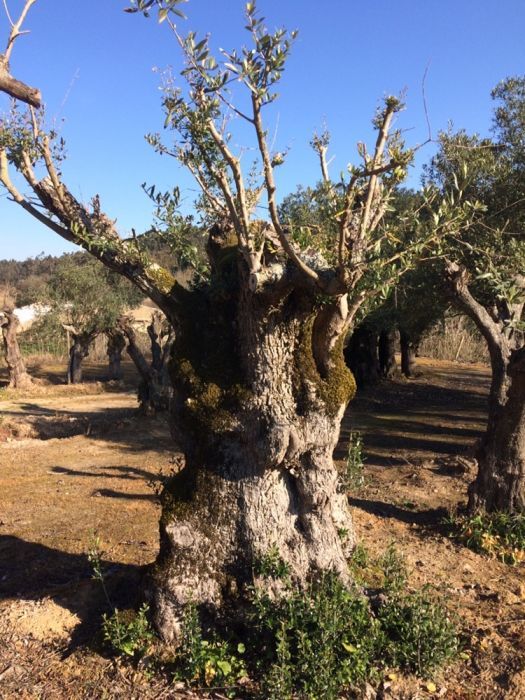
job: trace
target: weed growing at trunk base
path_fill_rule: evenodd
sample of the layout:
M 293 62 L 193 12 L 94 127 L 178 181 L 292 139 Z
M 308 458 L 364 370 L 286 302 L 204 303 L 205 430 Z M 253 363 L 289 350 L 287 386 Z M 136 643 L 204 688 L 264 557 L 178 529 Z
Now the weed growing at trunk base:
M 148 619 L 149 608 L 147 604 L 143 604 L 138 611 L 129 610 L 123 611 L 117 609 L 113 604 L 108 591 L 102 564 L 99 538 L 94 534 L 88 551 L 88 558 L 93 570 L 93 579 L 100 581 L 108 607 L 112 610 L 111 614 L 104 613 L 102 617 L 102 632 L 104 641 L 115 655 L 125 656 L 138 659 L 143 657 L 151 644 L 155 636 Z
M 111 615 L 104 614 L 102 626 L 104 641 L 109 645 L 114 653 L 134 658 L 141 658 L 146 652 L 154 637 L 148 618 L 149 607 L 144 603 L 137 612 L 131 611 L 120 611 L 116 608 Z
M 202 630 L 197 609 L 194 605 L 190 604 L 186 608 L 182 625 L 182 632 L 180 642 L 175 659 L 175 679 L 187 682 L 191 685 L 208 688 L 212 687 L 219 688 L 227 693 L 235 695 L 235 688 L 240 680 L 247 675 L 243 656 L 246 648 L 242 642 L 235 644 L 228 640 L 222 639 L 216 635 L 212 635 L 210 639 L 205 639 Z
M 196 608 L 189 607 L 184 621 L 182 641 L 175 658 L 176 676 L 194 687 L 218 687 L 235 695 L 235 686 L 244 675 L 249 677 L 255 696 L 271 700 L 290 700 L 295 697 L 310 700 L 335 700 L 347 692 L 357 692 L 368 682 L 378 681 L 385 670 L 398 669 L 426 677 L 457 654 L 459 645 L 456 629 L 445 608 L 428 587 L 411 593 L 408 589 L 406 568 L 402 558 L 392 546 L 379 559 L 373 559 L 363 547 L 359 547 L 350 563 L 352 573 L 359 584 L 348 589 L 335 574 L 325 573 L 311 583 L 307 590 L 298 590 L 293 585 L 290 572 L 284 565 L 277 551 L 272 550 L 257 559 L 254 573 L 264 580 L 264 584 L 252 592 L 251 607 L 239 636 L 228 640 L 203 633 Z M 245 684 L 242 696 L 247 696 L 248 688 Z
M 425 677 L 454 657 L 460 651 L 456 629 L 446 610 L 429 587 L 412 592 L 408 588 L 405 562 L 392 546 L 380 557 L 375 559 L 360 545 L 349 563 L 355 586 L 347 588 L 335 573 L 323 573 L 303 591 L 293 585 L 292 574 L 275 547 L 258 557 L 254 565 L 254 574 L 260 583 L 252 589 L 250 605 L 234 634 L 223 635 L 202 626 L 199 609 L 191 603 L 186 607 L 178 646 L 174 651 L 168 666 L 161 664 L 175 680 L 195 689 L 218 690 L 227 697 L 251 697 L 279 700 L 302 698 L 306 700 L 336 700 L 342 693 L 357 692 L 368 682 L 377 682 L 386 670 L 398 669 Z M 116 654 L 135 659 L 142 657 L 154 638 L 147 619 L 148 608 L 144 604 L 136 614 L 114 610 L 111 615 L 104 615 L 102 628 L 105 640 Z M 106 588 L 96 541 L 89 554 L 95 577 Z
M 345 465 L 340 476 L 341 487 L 344 492 L 350 492 L 357 493 L 364 487 L 365 483 L 364 467 L 363 448 L 363 441 L 361 433 L 357 432 L 351 432 L 349 436 L 348 451 Z
M 305 592 L 289 590 L 287 595 L 275 600 L 265 593 L 255 595 L 253 615 L 254 639 L 259 645 L 259 672 L 263 680 L 264 696 L 270 699 L 290 698 L 296 693 L 301 697 L 335 699 L 342 689 L 360 685 L 375 674 L 374 664 L 380 651 L 382 635 L 377 621 L 370 613 L 368 602 L 358 591 L 347 590 L 334 574 L 325 574 Z
M 449 529 L 449 533 L 474 551 L 496 557 L 505 563 L 515 565 L 525 561 L 525 513 L 494 512 L 460 516 L 452 514 L 446 519 L 446 524 Z

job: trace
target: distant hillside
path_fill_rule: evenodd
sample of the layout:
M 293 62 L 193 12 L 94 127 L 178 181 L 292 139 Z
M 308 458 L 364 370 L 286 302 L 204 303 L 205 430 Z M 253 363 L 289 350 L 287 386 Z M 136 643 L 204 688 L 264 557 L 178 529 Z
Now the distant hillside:
M 28 305 L 42 301 L 42 294 L 47 283 L 56 271 L 57 267 L 64 258 L 69 258 L 81 264 L 90 254 L 82 251 L 71 253 L 66 253 L 60 256 L 45 255 L 44 253 L 22 261 L 10 259 L 0 259 L 0 304 L 4 303 L 4 299 L 16 297 L 16 303 L 18 307 Z M 150 252 L 153 258 L 165 267 L 174 270 L 176 266 L 176 258 L 160 236 L 154 233 L 149 233 L 138 237 L 141 246 Z

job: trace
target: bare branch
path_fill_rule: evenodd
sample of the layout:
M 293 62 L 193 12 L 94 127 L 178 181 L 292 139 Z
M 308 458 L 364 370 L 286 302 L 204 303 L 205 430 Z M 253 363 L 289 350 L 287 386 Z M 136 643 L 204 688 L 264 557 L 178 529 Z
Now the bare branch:
M 271 220 L 280 242 L 284 250 L 288 256 L 293 262 L 305 275 L 318 284 L 320 284 L 320 278 L 316 271 L 312 269 L 301 260 L 297 254 L 282 227 L 279 218 L 275 196 L 276 189 L 272 165 L 261 116 L 261 104 L 257 96 L 252 92 L 252 103 L 253 107 L 254 123 L 259 149 L 263 162 L 265 183 Z
M 239 217 L 240 229 L 239 234 L 242 245 L 248 247 L 250 239 L 249 222 L 248 210 L 246 200 L 246 193 L 241 169 L 239 160 L 230 151 L 223 137 L 217 128 L 213 120 L 209 118 L 208 125 L 209 131 L 213 139 L 229 166 L 233 176 L 236 187 L 239 210 Z
M 380 164 L 386 144 L 393 116 L 396 110 L 396 106 L 394 102 L 387 102 L 387 105 L 382 122 L 380 126 L 376 143 L 374 155 L 372 161 L 372 169 L 369 176 L 368 191 L 360 226 L 359 236 L 360 238 L 366 233 L 369 221 L 371 207 L 373 202 L 376 191 L 378 172 L 377 174 L 376 169 L 381 167 Z
M 20 16 L 14 24 L 10 17 L 6 4 L 4 0 L 4 6 L 11 25 L 11 30 L 7 42 L 6 48 L 4 53 L 0 55 L 0 90 L 6 93 L 12 97 L 37 108 L 41 107 L 41 94 L 39 90 L 29 86 L 13 77 L 10 72 L 9 67 L 9 63 L 11 55 L 16 39 L 24 33 L 21 29 L 23 23 L 31 7 L 37 0 L 26 0 Z
M 3 0 L 4 9 L 8 20 L 12 28 L 14 25 L 14 21 L 13 21 L 8 8 L 7 1 L 8 0 Z

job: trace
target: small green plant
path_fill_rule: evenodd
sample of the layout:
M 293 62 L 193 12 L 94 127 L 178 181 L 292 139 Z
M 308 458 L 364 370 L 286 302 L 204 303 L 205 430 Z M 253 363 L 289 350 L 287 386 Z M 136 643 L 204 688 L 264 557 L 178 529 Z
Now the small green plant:
M 144 603 L 137 612 L 131 611 L 122 612 L 116 609 L 111 615 L 104 614 L 102 625 L 104 639 L 115 653 L 135 658 L 143 656 L 154 637 L 148 619 L 149 607 Z
M 377 561 L 378 566 L 381 571 L 383 576 L 382 586 L 389 594 L 401 592 L 405 588 L 407 583 L 408 575 L 405 559 L 396 549 L 394 544 L 390 543 L 385 552 Z
M 106 586 L 104 573 L 102 567 L 101 550 L 100 539 L 97 534 L 93 531 L 91 538 L 87 556 L 89 562 L 92 568 L 92 578 L 100 583 L 107 603 L 110 608 L 113 608 L 111 600 Z
M 259 645 L 260 650 L 257 656 L 266 670 L 259 669 L 264 684 L 264 697 L 274 700 L 294 697 L 295 692 L 299 697 L 331 699 L 338 697 L 343 689 L 359 685 L 373 674 L 373 666 L 377 657 L 381 635 L 378 623 L 372 615 L 366 598 L 356 590 L 350 590 L 343 585 L 335 574 L 325 574 L 306 591 L 299 591 L 289 587 L 287 594 L 277 599 L 263 592 L 256 593 L 253 600 L 254 645 Z
M 448 526 L 450 534 L 475 551 L 495 557 L 508 564 L 515 565 L 525 561 L 525 513 L 518 513 L 494 512 L 460 516 L 451 514 L 444 523 Z
M 175 678 L 197 686 L 221 688 L 229 692 L 235 692 L 235 687 L 240 679 L 246 676 L 246 669 L 243 657 L 246 648 L 242 643 L 233 644 L 214 635 L 209 639 L 204 638 L 196 605 L 189 604 L 186 608 L 183 618 L 181 640 L 175 661 Z
M 420 676 L 427 676 L 435 669 L 456 656 L 459 651 L 459 640 L 456 627 L 444 607 L 435 597 L 428 587 L 412 593 L 403 593 L 399 591 L 388 597 L 386 603 L 379 608 L 378 619 L 384 635 L 383 655 L 388 665 L 412 671 Z
M 357 432 L 351 432 L 349 436 L 348 452 L 344 470 L 340 477 L 341 487 L 345 492 L 351 491 L 354 492 L 359 492 L 365 484 L 363 449 L 363 441 L 361 433 Z
M 290 575 L 290 567 L 281 557 L 277 547 L 274 544 L 268 551 L 255 558 L 254 565 L 254 571 L 255 575 L 265 578 L 272 578 L 286 581 Z
M 102 563 L 100 540 L 97 534 L 93 533 L 88 551 L 88 560 L 92 567 L 94 579 L 100 582 L 108 607 L 112 610 L 111 614 L 104 613 L 102 620 L 102 627 L 103 639 L 117 655 L 139 658 L 143 656 L 155 636 L 148 621 L 149 607 L 144 603 L 137 612 L 131 611 L 120 611 L 113 605 L 107 589 Z

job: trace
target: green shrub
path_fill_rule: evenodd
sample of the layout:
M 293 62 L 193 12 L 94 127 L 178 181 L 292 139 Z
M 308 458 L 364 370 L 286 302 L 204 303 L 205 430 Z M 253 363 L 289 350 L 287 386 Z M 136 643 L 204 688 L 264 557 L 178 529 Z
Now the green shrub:
M 255 558 L 254 567 L 254 574 L 261 577 L 279 579 L 285 581 L 289 579 L 290 571 L 290 567 L 282 558 L 276 546 L 274 545 L 266 552 Z
M 245 650 L 244 644 L 240 643 L 234 644 L 215 635 L 208 639 L 204 638 L 197 609 L 194 605 L 189 604 L 186 609 L 183 618 L 181 639 L 175 659 L 175 678 L 184 681 L 189 684 L 205 687 L 219 687 L 228 690 L 235 686 L 242 677 L 246 676 L 246 669 L 243 657 Z
M 335 574 L 325 574 L 305 592 L 290 589 L 286 595 L 275 600 L 265 593 L 255 594 L 253 619 L 256 641 L 265 643 L 258 656 L 266 667 L 264 674 L 265 698 L 291 698 L 294 692 L 309 698 L 336 698 L 342 688 L 358 685 L 372 674 L 372 665 L 377 655 L 380 632 L 377 622 L 371 615 L 367 600 L 356 590 L 346 589 Z
M 395 593 L 388 597 L 386 603 L 379 608 L 378 618 L 384 637 L 384 645 L 383 652 L 386 663 L 391 666 L 411 671 L 420 676 L 427 676 L 435 669 L 456 656 L 459 650 L 459 642 L 456 628 L 445 609 L 428 588 L 412 593 Z
M 153 639 L 154 634 L 149 624 L 147 616 L 149 609 L 144 603 L 137 612 L 129 611 L 122 612 L 116 609 L 111 615 L 104 614 L 102 625 L 104 639 L 116 654 L 131 657 L 142 657 Z
M 411 593 L 407 587 L 407 572 L 404 560 L 391 545 L 380 558 L 372 558 L 363 546 L 357 548 L 350 563 L 352 574 L 364 588 L 345 587 L 335 573 L 323 574 L 304 591 L 294 587 L 290 570 L 274 547 L 257 559 L 253 571 L 268 583 L 252 591 L 251 602 L 242 623 L 233 634 L 223 637 L 203 629 L 196 606 L 188 605 L 184 613 L 180 642 L 173 658 L 174 678 L 194 687 L 219 689 L 228 697 L 238 697 L 241 684 L 244 697 L 249 690 L 242 679 L 250 678 L 259 695 L 267 700 L 336 700 L 346 693 L 356 693 L 368 681 L 377 681 L 386 669 L 399 668 L 425 677 L 457 654 L 459 647 L 456 629 L 445 608 L 428 587 Z M 117 653 L 130 657 L 143 654 L 153 636 L 146 619 L 147 608 L 143 606 L 135 617 L 126 617 L 118 611 L 104 617 L 103 628 L 105 639 Z M 98 553 L 91 555 L 96 578 L 103 578 Z M 274 585 L 278 579 L 280 594 Z
M 525 513 L 510 514 L 505 512 L 495 512 L 493 513 L 480 513 L 469 516 L 461 516 L 451 515 L 446 521 L 450 534 L 456 537 L 468 547 L 477 552 L 496 557 L 508 564 L 515 565 L 525 560 Z
M 148 620 L 149 607 L 145 603 L 136 611 L 119 611 L 112 603 L 106 584 L 105 574 L 103 570 L 99 537 L 93 532 L 87 556 L 93 571 L 92 578 L 100 582 L 108 607 L 113 611 L 109 616 L 106 612 L 102 617 L 102 631 L 104 640 L 115 654 L 136 658 L 143 656 L 155 636 Z

